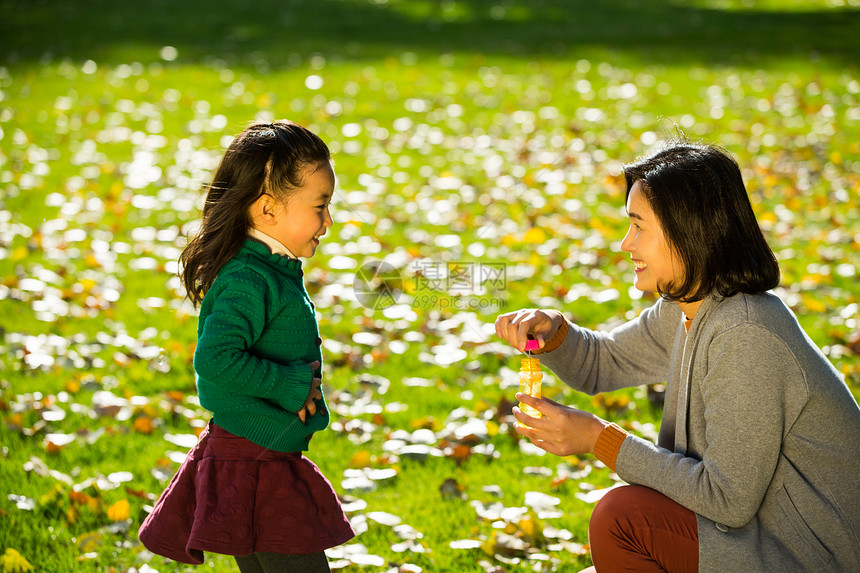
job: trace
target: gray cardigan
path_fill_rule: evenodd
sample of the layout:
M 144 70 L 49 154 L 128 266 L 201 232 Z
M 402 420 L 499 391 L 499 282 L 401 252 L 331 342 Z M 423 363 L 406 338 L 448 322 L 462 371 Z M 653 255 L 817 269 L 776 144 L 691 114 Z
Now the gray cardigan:
M 665 405 L 657 444 L 629 435 L 621 445 L 616 466 L 618 475 L 627 482 L 651 487 L 698 514 L 700 572 L 860 571 L 860 409 L 837 371 L 801 328 L 792 312 L 772 293 L 705 300 L 686 334 L 678 305 L 661 300 L 633 320 L 605 334 L 572 325 L 561 346 L 539 358 L 572 388 L 591 394 L 650 383 L 667 382 Z

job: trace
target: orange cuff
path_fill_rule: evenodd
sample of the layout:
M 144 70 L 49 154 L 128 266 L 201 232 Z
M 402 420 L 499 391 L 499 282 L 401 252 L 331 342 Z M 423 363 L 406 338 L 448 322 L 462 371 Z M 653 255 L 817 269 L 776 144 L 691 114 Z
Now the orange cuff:
M 546 341 L 544 348 L 531 352 L 535 355 L 549 352 L 558 348 L 564 340 L 569 330 L 569 324 L 565 318 L 562 324 L 556 332 L 553 337 Z
M 608 425 L 601 431 L 595 444 L 594 451 L 595 457 L 602 462 L 614 472 L 616 468 L 617 457 L 623 442 L 629 434 L 619 426 L 613 423 Z

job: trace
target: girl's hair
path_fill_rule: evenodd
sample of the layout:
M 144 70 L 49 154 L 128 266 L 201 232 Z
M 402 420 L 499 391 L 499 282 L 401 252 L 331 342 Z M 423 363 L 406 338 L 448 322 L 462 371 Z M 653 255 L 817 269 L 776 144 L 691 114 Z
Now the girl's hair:
M 780 273 L 778 264 L 757 223 L 737 162 L 718 146 L 678 142 L 672 142 L 650 155 L 624 167 L 628 198 L 631 189 L 637 181 L 656 216 L 669 243 L 678 254 L 684 268 L 684 279 L 680 284 L 661 285 L 664 297 L 672 301 L 689 302 L 701 300 L 713 293 L 726 298 L 739 293 L 758 294 L 779 285 Z
M 249 207 L 261 196 L 268 193 L 280 201 L 286 200 L 291 192 L 303 185 L 304 167 L 325 164 L 331 161 L 330 151 L 323 141 L 309 130 L 290 121 L 282 120 L 272 123 L 254 123 L 241 132 L 228 147 L 208 188 L 199 230 L 182 252 L 180 278 L 189 298 L 195 306 L 199 304 L 223 266 L 237 253 L 251 225 Z

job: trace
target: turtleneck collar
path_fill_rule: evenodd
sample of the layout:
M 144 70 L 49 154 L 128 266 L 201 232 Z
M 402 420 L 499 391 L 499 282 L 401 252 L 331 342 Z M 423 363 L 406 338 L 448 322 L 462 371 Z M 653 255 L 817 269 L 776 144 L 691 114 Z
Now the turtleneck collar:
M 298 260 L 298 257 L 291 252 L 285 245 L 273 237 L 251 226 L 248 233 L 250 237 L 258 240 L 268 246 L 272 253 L 278 255 L 285 256 L 291 259 Z

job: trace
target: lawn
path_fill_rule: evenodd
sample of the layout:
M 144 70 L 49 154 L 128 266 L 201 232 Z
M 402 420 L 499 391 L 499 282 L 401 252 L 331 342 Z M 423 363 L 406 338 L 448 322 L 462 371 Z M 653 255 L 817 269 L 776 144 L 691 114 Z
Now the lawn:
M 677 132 L 726 147 L 739 161 L 763 229 L 781 263 L 780 294 L 860 397 L 860 44 L 860 2 L 851 1 L 672 1 L 662 2 L 555 0 L 295 0 L 276 2 L 77 2 L 0 0 L 0 493 L 0 550 L 10 571 L 17 555 L 44 572 L 166 572 L 194 570 L 146 552 L 136 539 L 137 528 L 208 418 L 196 400 L 191 361 L 197 321 L 175 278 L 178 256 L 197 218 L 202 188 L 231 137 L 254 119 L 290 118 L 318 132 L 333 149 L 338 182 L 333 207 L 334 227 L 305 266 L 307 285 L 319 311 L 332 427 L 314 438 L 310 454 L 342 495 L 358 538 L 329 553 L 333 568 L 341 571 L 468 572 L 569 571 L 588 565 L 587 523 L 595 498 L 617 478 L 595 460 L 544 456 L 515 436 L 510 415 L 519 357 L 493 335 L 498 313 L 530 306 L 558 308 L 584 327 L 608 328 L 654 302 L 631 289 L 632 265 L 618 247 L 625 230 L 622 165 Z M 575 394 L 546 373 L 543 394 L 596 412 L 643 436 L 654 436 L 660 415 L 659 391 L 644 389 L 594 397 Z M 381 301 L 361 279 L 382 260 L 387 281 L 402 287 L 393 301 Z M 232 559 L 210 554 L 211 571 L 237 571 Z

